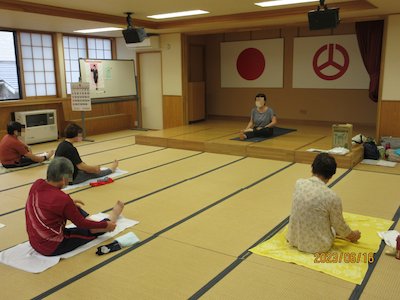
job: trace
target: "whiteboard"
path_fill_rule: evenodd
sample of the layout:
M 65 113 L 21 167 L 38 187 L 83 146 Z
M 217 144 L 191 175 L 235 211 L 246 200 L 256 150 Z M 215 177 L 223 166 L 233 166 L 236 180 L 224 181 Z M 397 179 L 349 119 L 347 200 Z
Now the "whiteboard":
M 132 96 L 137 96 L 137 90 L 135 76 L 135 65 L 134 60 L 116 60 L 86 59 L 80 59 L 79 62 L 81 81 L 90 83 L 90 95 L 91 99 Z

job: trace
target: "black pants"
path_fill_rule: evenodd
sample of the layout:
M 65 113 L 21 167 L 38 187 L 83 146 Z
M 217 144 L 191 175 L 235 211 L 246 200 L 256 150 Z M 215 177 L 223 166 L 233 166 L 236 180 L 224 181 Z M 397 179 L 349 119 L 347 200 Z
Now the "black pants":
M 78 171 L 77 175 L 73 181 L 72 184 L 78 184 L 83 182 L 87 180 L 98 178 L 105 176 L 106 176 L 112 173 L 112 170 L 110 169 L 105 169 L 107 170 L 103 170 L 98 173 L 87 173 L 83 171 L 79 170 Z
M 64 236 L 65 236 L 63 240 L 56 249 L 50 256 L 54 256 L 61 255 L 65 253 L 69 252 L 95 239 L 101 235 L 105 232 L 97 233 L 91 233 L 89 229 L 79 228 L 64 228 Z M 89 215 L 83 209 L 79 208 L 81 213 L 85 218 Z M 110 219 L 103 219 L 108 221 Z
M 269 137 L 273 135 L 273 128 L 268 127 L 266 128 L 259 129 L 259 130 L 255 127 L 254 126 L 253 131 L 248 132 L 244 132 L 244 133 L 249 140 L 249 138 L 258 137 Z
M 13 164 L 9 164 L 3 165 L 4 168 L 8 168 L 9 169 L 14 168 L 25 167 L 36 163 L 38 163 L 31 160 L 31 159 L 24 156 L 22 156 L 20 162 Z

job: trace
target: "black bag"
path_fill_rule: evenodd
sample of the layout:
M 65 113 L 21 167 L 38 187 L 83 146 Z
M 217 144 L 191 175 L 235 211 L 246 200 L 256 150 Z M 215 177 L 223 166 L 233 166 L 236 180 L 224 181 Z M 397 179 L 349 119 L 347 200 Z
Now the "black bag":
M 364 150 L 364 159 L 370 159 L 377 160 L 380 158 L 380 154 L 378 149 L 377 146 L 374 141 L 368 141 L 363 144 Z

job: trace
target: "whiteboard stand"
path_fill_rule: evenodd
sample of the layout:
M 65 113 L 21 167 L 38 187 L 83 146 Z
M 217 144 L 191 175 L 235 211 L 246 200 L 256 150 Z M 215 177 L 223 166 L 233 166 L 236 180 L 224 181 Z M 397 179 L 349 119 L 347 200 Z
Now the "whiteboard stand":
M 71 101 L 72 111 L 81 111 L 81 115 L 82 133 L 83 141 L 94 142 L 94 140 L 86 138 L 85 114 L 85 111 L 91 111 L 90 85 L 89 83 L 83 82 L 80 80 L 79 82 L 71 83 Z
M 86 133 L 85 118 L 85 111 L 81 111 L 81 120 L 83 133 L 82 136 L 83 137 L 82 141 L 92 142 L 96 141 L 94 139 L 90 139 L 86 137 Z
M 138 123 L 137 127 L 132 129 L 133 130 L 143 131 L 147 131 L 150 129 L 144 128 L 142 126 L 142 118 L 141 103 L 139 93 L 137 88 L 137 104 L 136 107 L 137 115 L 137 119 Z M 135 82 L 136 88 L 137 86 L 137 76 L 135 76 Z
M 137 117 L 137 128 L 131 128 L 134 130 L 148 130 L 143 128 L 142 127 L 142 121 L 140 99 L 137 89 L 137 78 L 135 74 L 135 63 L 133 59 L 128 60 L 98 59 L 87 59 L 79 58 L 79 66 L 80 76 L 83 82 L 89 83 L 89 88 L 88 92 L 91 99 L 109 99 L 123 97 L 137 97 L 137 105 L 136 109 Z M 95 80 L 94 74 L 94 70 L 97 70 L 97 75 Z M 80 110 L 92 110 L 84 108 Z M 90 102 L 89 100 L 87 104 L 89 106 Z

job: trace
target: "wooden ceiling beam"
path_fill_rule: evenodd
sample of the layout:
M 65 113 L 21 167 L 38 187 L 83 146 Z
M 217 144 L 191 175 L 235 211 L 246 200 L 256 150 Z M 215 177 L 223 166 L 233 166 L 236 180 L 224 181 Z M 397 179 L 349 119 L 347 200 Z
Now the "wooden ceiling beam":
M 137 19 L 133 19 L 134 26 L 144 27 L 150 29 L 159 29 L 159 30 L 190 26 L 235 22 L 244 22 L 250 20 L 260 20 L 299 15 L 303 15 L 308 11 L 316 8 L 316 4 L 307 6 L 277 9 L 272 9 L 254 12 L 241 13 L 228 15 L 204 17 L 166 21 L 152 21 Z M 10 10 L 54 16 L 91 21 L 121 25 L 126 25 L 126 17 L 99 13 L 55 6 L 34 3 L 16 0 L 0 0 L 0 9 Z M 342 12 L 372 9 L 377 7 L 365 0 L 357 0 L 355 1 L 350 1 L 334 3 L 330 3 L 328 7 L 339 7 Z

